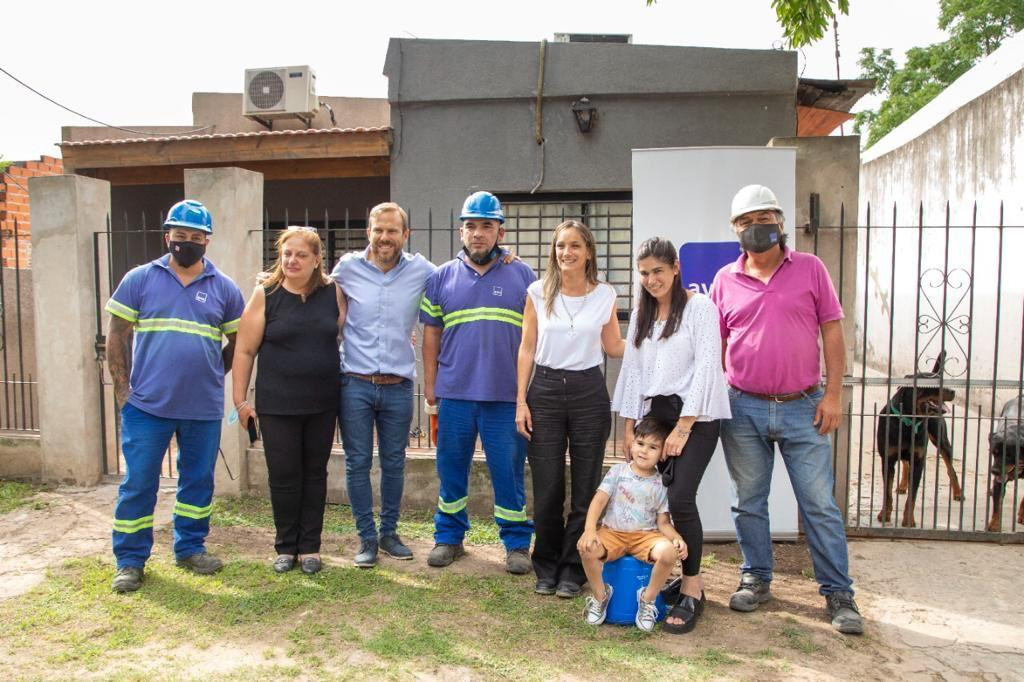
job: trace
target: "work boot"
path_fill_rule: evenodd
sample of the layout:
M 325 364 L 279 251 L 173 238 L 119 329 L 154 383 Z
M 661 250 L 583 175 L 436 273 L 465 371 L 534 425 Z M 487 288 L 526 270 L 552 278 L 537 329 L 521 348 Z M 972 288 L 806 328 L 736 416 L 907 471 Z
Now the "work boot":
M 379 545 L 381 550 L 392 558 L 400 560 L 410 560 L 414 557 L 412 551 L 406 546 L 396 534 L 387 534 L 380 537 Z
M 855 603 L 852 592 L 834 592 L 826 595 L 826 612 L 834 629 L 844 634 L 863 634 L 863 620 Z
M 176 564 L 178 567 L 189 570 L 197 574 L 204 575 L 210 575 L 215 573 L 223 568 L 223 562 L 219 559 L 204 550 L 183 559 L 177 559 Z
M 757 609 L 760 604 L 769 600 L 771 596 L 769 583 L 762 580 L 751 573 L 743 573 L 737 591 L 731 595 L 729 605 L 731 609 L 743 612 L 751 612 Z
M 532 563 L 530 559 L 528 548 L 519 548 L 506 551 L 506 571 L 512 574 L 520 575 L 529 573 L 532 569 Z
M 359 552 L 354 556 L 354 565 L 361 568 L 368 568 L 373 567 L 377 564 L 378 558 L 378 542 L 375 540 L 361 540 Z
M 427 564 L 433 567 L 444 567 L 449 565 L 456 559 L 464 555 L 465 551 L 463 543 L 454 544 L 437 543 L 428 555 Z
M 125 567 L 118 570 L 112 582 L 112 591 L 119 593 L 123 593 L 134 592 L 140 588 L 143 578 L 144 570 L 140 567 Z

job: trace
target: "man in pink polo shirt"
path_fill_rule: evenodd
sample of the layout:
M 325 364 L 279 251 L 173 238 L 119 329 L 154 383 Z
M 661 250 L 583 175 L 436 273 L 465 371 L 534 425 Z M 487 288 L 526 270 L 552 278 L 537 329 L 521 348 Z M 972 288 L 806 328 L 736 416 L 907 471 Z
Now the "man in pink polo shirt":
M 845 634 L 863 633 L 863 622 L 853 598 L 844 522 L 832 493 L 834 478 L 829 434 L 837 428 L 841 417 L 840 396 L 845 357 L 841 320 L 844 315 L 826 268 L 816 256 L 789 250 L 783 228 L 783 212 L 773 192 L 765 186 L 751 185 L 740 189 L 732 201 L 731 222 L 744 253 L 717 273 L 710 295 L 719 308 L 732 418 L 722 422 L 722 441 L 733 486 L 733 516 L 743 557 L 740 586 L 730 599 L 730 608 L 748 613 L 770 598 L 773 561 L 768 502 L 776 444 L 780 450 L 797 499 L 820 593 L 826 597 L 826 611 L 835 629 Z M 824 347 L 826 383 L 821 387 L 819 333 Z

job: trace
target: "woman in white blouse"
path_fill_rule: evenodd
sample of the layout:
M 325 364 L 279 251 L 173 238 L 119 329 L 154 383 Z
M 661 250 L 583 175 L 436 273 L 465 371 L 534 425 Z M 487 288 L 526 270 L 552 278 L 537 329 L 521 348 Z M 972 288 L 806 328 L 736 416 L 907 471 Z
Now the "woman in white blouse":
M 677 251 L 671 242 L 655 237 L 642 242 L 636 257 L 640 283 L 627 334 L 625 352 L 614 394 L 612 409 L 626 419 L 622 449 L 628 460 L 635 422 L 649 412 L 653 401 L 662 417 L 675 423 L 665 442 L 663 460 L 659 465 L 667 489 L 673 524 L 688 545 L 688 556 L 684 561 L 679 600 L 667 616 L 663 630 L 678 633 L 691 631 L 704 608 L 703 580 L 700 574 L 703 533 L 696 502 L 697 489 L 718 442 L 721 420 L 732 417 L 722 363 L 722 346 L 717 307 L 708 297 L 682 288 Z
M 570 598 L 578 595 L 586 578 L 576 546 L 583 529 L 589 504 L 601 480 L 605 449 L 611 426 L 610 400 L 601 366 L 605 354 L 621 358 L 624 344 L 616 315 L 616 290 L 597 279 L 596 245 L 591 231 L 581 222 L 568 220 L 554 230 L 545 277 L 528 287 L 518 361 L 517 429 L 529 442 L 528 456 L 531 467 L 536 541 L 531 558 L 537 579 L 535 593 Z M 565 480 L 565 454 L 568 447 L 571 483 L 569 515 L 564 514 Z

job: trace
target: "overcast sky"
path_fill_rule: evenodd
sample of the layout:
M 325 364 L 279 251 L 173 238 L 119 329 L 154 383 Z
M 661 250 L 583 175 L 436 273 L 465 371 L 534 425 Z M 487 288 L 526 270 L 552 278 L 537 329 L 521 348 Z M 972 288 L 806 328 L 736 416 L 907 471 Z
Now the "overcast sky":
M 117 125 L 191 125 L 191 92 L 241 92 L 244 68 L 310 64 L 316 71 L 320 95 L 386 97 L 386 80 L 381 73 L 389 37 L 406 37 L 536 41 L 559 32 L 631 33 L 635 43 L 765 49 L 780 46 L 781 31 L 768 0 L 661 0 L 651 8 L 642 0 L 523 0 L 334 2 L 230 2 L 179 0 L 171 3 L 98 1 L 86 3 L 4 2 L 0 65 L 40 91 L 92 117 Z M 911 46 L 930 44 L 946 37 L 937 28 L 938 0 L 851 0 L 850 15 L 839 20 L 842 78 L 857 77 L 856 59 L 861 46 L 891 47 L 898 55 Z M 19 161 L 57 152 L 61 126 L 91 124 L 48 103 L 0 74 L 0 155 Z M 804 52 L 799 63 L 805 77 L 835 77 L 832 34 Z

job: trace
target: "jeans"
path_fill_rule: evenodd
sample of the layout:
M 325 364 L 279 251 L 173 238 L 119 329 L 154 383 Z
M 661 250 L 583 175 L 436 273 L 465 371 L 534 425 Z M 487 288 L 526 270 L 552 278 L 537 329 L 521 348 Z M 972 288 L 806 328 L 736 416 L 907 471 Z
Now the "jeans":
M 819 433 L 813 422 L 816 407 L 824 395 L 821 388 L 797 400 L 779 403 L 750 396 L 730 387 L 729 392 L 733 419 L 722 422 L 722 439 L 726 460 L 733 486 L 732 513 L 744 561 L 740 569 L 768 582 L 772 579 L 773 561 L 768 508 L 768 498 L 774 460 L 774 446 L 778 445 L 795 492 L 820 594 L 852 591 L 848 568 L 848 552 L 844 522 L 833 495 L 834 479 L 830 438 Z
M 396 535 L 404 482 L 404 468 L 410 428 L 413 412 L 413 382 L 406 379 L 397 384 L 383 385 L 347 375 L 341 377 L 341 403 L 339 418 L 345 455 L 347 492 L 360 539 L 378 541 L 378 531 L 373 518 L 373 492 L 370 479 L 372 461 L 374 426 L 376 430 L 381 473 L 380 494 L 380 535 Z
M 534 494 L 534 516 L 536 539 L 531 560 L 537 578 L 585 584 L 586 578 L 576 545 L 582 533 L 590 502 L 601 481 L 605 447 L 611 427 L 610 401 L 603 373 L 598 366 L 582 371 L 563 371 L 537 366 L 527 396 L 533 428 L 528 447 Z M 565 471 L 567 447 L 570 467 L 570 505 L 568 517 L 565 513 Z
M 115 509 L 112 542 L 118 569 L 129 567 L 143 567 L 150 555 L 153 542 L 153 515 L 157 497 L 162 462 L 172 437 L 177 437 L 178 451 L 177 461 L 178 483 L 173 521 L 174 529 L 174 551 L 176 558 L 183 559 L 203 551 L 205 539 L 208 533 L 214 486 L 214 469 L 220 440 L 221 420 L 185 420 L 162 418 L 146 412 L 129 403 L 121 409 L 121 444 L 126 467 L 123 481 L 120 485 Z
M 439 402 L 438 437 L 436 455 L 436 464 L 440 482 L 438 508 L 434 518 L 436 543 L 460 544 L 470 527 L 467 511 L 470 472 L 477 438 L 482 442 L 490 475 L 494 498 L 494 516 L 499 529 L 499 536 L 506 550 L 529 549 L 534 526 L 527 516 L 524 482 L 526 440 L 515 429 L 515 403 L 498 401 L 471 401 L 443 398 Z
M 318 414 L 290 415 L 259 414 L 267 467 L 271 501 L 276 531 L 275 550 L 279 555 L 315 554 L 320 551 L 321 539 L 327 492 L 327 467 L 333 443 L 337 414 L 333 409 Z

